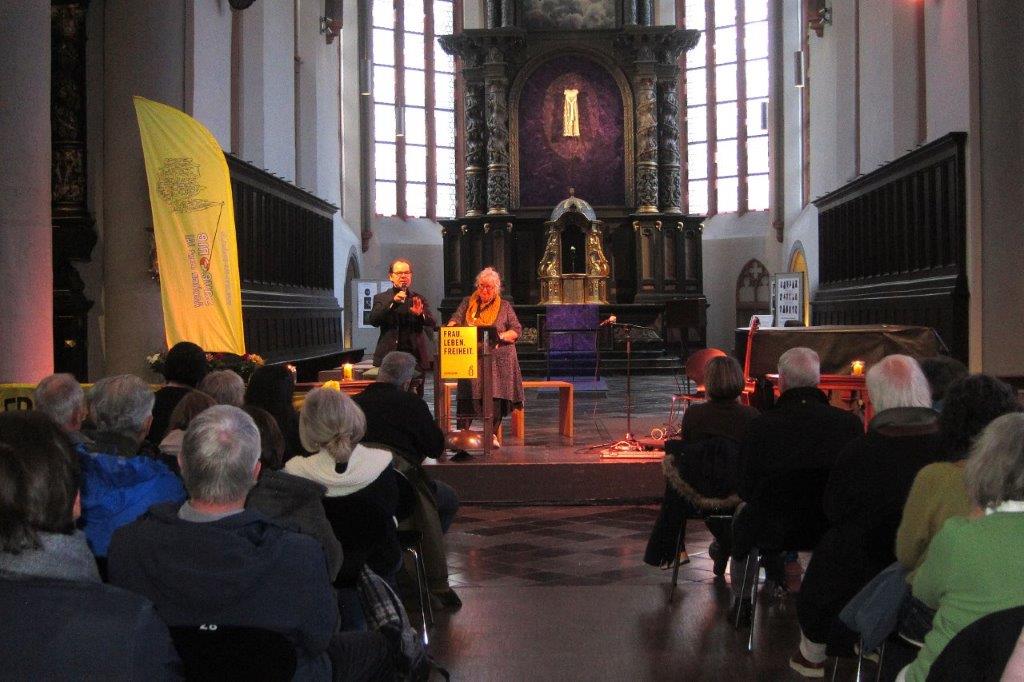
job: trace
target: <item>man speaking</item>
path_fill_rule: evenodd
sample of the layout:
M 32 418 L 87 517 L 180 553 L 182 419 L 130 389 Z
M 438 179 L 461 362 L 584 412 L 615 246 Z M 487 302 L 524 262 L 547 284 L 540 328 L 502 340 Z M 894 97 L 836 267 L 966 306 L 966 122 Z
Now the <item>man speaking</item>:
M 397 259 L 390 264 L 389 273 L 392 288 L 375 296 L 368 320 L 370 324 L 380 329 L 380 335 L 373 357 L 373 366 L 378 368 L 387 354 L 396 350 L 411 353 L 417 359 L 417 367 L 421 372 L 432 368 L 433 354 L 432 336 L 429 330 L 435 329 L 437 325 L 425 298 L 411 289 L 413 273 L 409 260 Z

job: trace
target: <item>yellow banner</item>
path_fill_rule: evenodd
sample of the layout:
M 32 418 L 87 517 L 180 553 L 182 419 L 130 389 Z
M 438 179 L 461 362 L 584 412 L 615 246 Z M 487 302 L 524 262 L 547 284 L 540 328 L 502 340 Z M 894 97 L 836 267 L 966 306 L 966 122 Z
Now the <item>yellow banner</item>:
M 440 370 L 442 379 L 477 378 L 478 366 L 478 360 L 477 327 L 441 327 L 440 332 Z
M 174 108 L 136 96 L 134 100 L 144 153 L 158 259 L 165 330 L 168 348 L 181 341 L 191 341 L 211 352 L 245 353 L 235 226 L 230 179 L 224 154 L 213 135 L 199 122 Z

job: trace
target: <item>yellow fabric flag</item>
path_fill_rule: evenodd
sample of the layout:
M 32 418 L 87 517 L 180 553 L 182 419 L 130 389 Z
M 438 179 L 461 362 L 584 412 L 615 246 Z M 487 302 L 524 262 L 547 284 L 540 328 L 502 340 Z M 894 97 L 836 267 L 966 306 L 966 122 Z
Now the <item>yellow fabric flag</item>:
M 148 182 L 158 260 L 164 321 L 168 348 L 181 341 L 191 341 L 210 352 L 245 353 L 235 224 L 229 172 L 223 152 L 214 136 L 198 121 L 174 108 L 137 96 L 133 100 L 139 124 Z

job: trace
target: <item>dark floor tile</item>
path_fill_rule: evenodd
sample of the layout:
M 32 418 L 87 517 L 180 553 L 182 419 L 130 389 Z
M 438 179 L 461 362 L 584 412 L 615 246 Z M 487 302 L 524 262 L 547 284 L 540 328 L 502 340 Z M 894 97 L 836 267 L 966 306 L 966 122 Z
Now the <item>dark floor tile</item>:
M 547 584 L 559 584 L 571 577 L 569 574 L 550 571 L 533 571 L 528 577 L 535 582 Z
M 494 551 L 517 552 L 540 549 L 539 545 L 526 543 L 505 543 L 507 544 L 496 545 L 492 545 L 487 549 Z

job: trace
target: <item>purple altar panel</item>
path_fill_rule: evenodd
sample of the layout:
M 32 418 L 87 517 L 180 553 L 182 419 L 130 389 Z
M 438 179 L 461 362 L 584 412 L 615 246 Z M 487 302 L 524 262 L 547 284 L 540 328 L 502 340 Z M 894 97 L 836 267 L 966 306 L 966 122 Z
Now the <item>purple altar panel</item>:
M 519 134 L 520 206 L 553 206 L 569 195 L 569 188 L 573 187 L 577 196 L 596 206 L 625 205 L 625 168 L 623 102 L 619 88 L 611 74 L 601 65 L 584 57 L 567 55 L 553 58 L 539 66 L 529 77 L 520 96 L 518 116 Z M 578 89 L 579 137 L 564 137 L 563 125 L 566 89 Z
M 565 304 L 548 306 L 546 310 L 546 328 L 548 332 L 548 345 L 549 351 L 573 351 L 577 352 L 586 351 L 594 352 L 596 348 L 596 332 L 599 323 L 598 304 Z M 552 333 L 560 330 L 587 330 L 578 332 Z

